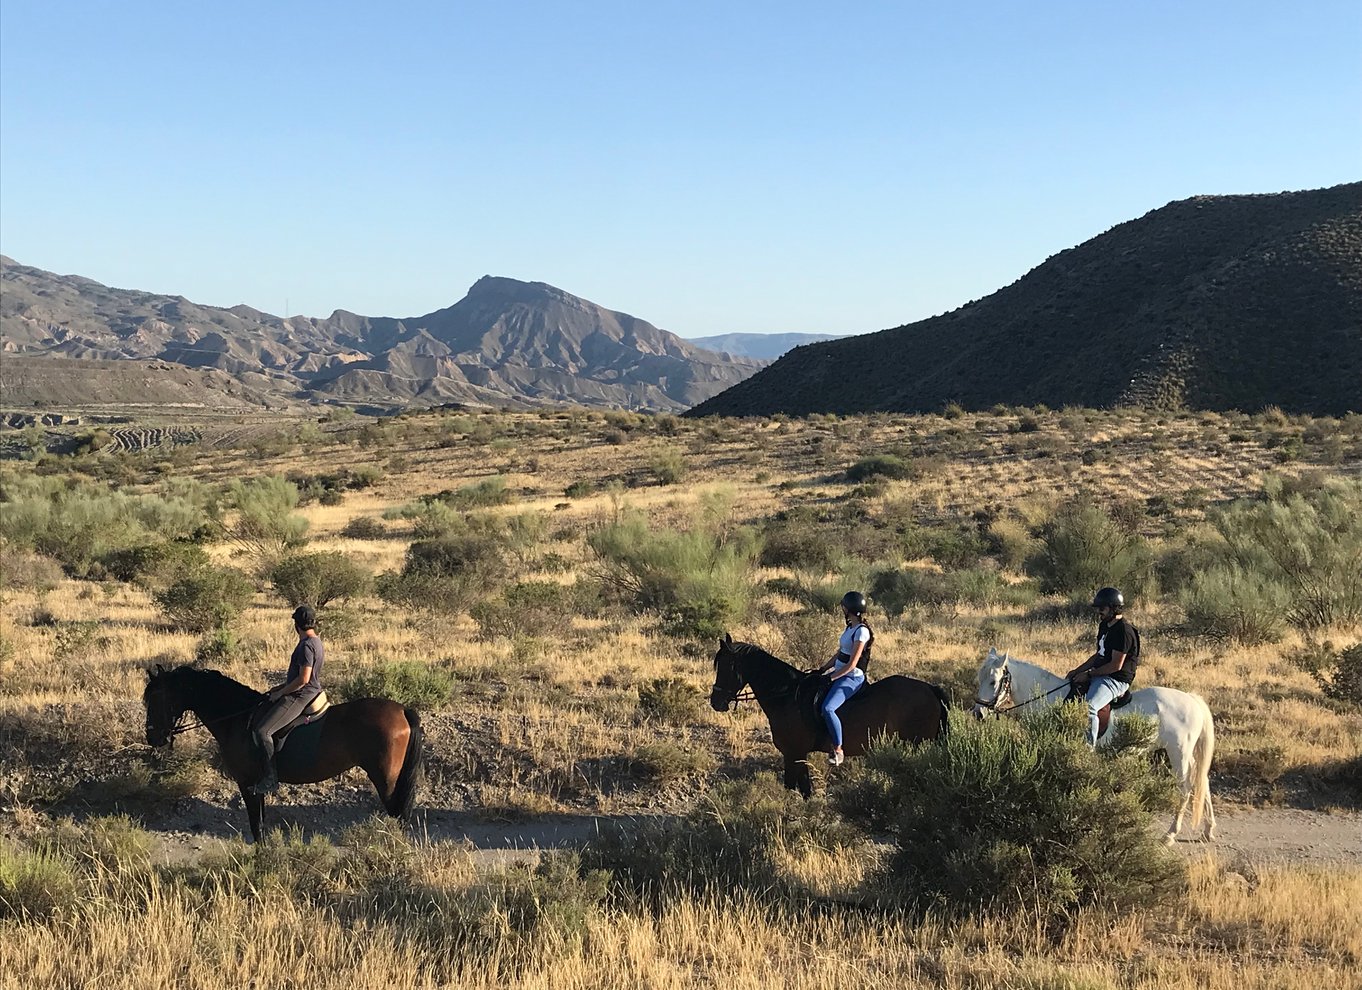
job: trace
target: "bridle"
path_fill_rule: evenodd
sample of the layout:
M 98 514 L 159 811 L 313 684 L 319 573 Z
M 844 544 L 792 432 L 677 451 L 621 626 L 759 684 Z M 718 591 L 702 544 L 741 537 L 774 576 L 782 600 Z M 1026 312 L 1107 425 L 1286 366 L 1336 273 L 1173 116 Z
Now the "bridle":
M 987 702 L 977 696 L 974 703 L 979 707 L 996 715 L 1001 715 L 1018 710 L 1043 699 L 1059 691 L 1071 686 L 1072 682 L 1066 679 L 1058 686 L 1026 701 L 1003 708 L 999 707 L 1005 699 L 1011 700 L 1012 694 L 1012 680 L 1011 671 L 1005 660 L 1002 675 L 998 688 L 992 701 Z
M 716 668 L 716 681 L 711 692 L 711 697 L 727 694 L 729 696 L 725 704 L 726 709 L 730 711 L 736 711 L 740 702 L 745 701 L 755 700 L 755 693 L 739 672 L 736 662 L 732 662 L 731 666 L 733 674 L 737 681 L 737 687 L 732 689 L 719 686 Z
M 193 721 L 181 724 L 187 710 L 182 710 L 175 718 L 172 725 L 166 731 L 165 741 L 159 745 L 170 745 L 176 736 L 195 729 L 205 727 L 235 718 L 253 711 L 260 706 L 254 705 L 249 708 L 236 712 L 210 719 L 203 719 L 196 716 Z M 160 705 L 170 708 L 165 687 L 159 687 L 156 692 Z M 150 706 L 148 712 L 148 723 L 150 723 Z

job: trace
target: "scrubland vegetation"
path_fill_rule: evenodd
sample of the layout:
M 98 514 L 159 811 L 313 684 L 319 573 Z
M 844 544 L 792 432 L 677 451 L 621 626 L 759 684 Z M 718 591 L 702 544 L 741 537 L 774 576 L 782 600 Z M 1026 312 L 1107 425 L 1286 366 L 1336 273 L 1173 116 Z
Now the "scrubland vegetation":
M 870 592 L 878 676 L 904 671 L 940 684 L 963 707 L 989 645 L 1063 671 L 1090 653 L 1091 618 L 1081 604 L 1098 584 L 1120 584 L 1144 639 L 1141 680 L 1202 693 L 1218 722 L 1212 789 L 1222 803 L 1356 807 L 1362 795 L 1362 419 L 996 409 L 993 413 L 735 421 L 566 411 L 336 418 L 228 449 L 102 454 L 89 444 L 0 466 L 0 823 L 0 982 L 144 986 L 173 971 L 184 985 L 643 986 L 1334 986 L 1362 966 L 1361 874 L 1168 857 L 1142 823 L 1167 801 L 1168 777 L 1134 746 L 1094 758 L 1067 711 L 1026 722 L 958 724 L 946 747 L 882 750 L 806 805 L 774 787 L 775 754 L 758 710 L 716 714 L 706 706 L 715 637 L 726 631 L 806 666 L 834 650 L 836 601 L 849 586 Z M 463 849 L 369 825 L 345 835 L 290 835 L 177 864 L 157 855 L 156 830 L 181 802 L 228 802 L 205 740 L 181 739 L 173 756 L 150 754 L 142 737 L 141 672 L 150 664 L 199 660 L 258 688 L 282 676 L 292 637 L 287 613 L 301 601 L 318 606 L 328 650 L 325 684 L 340 699 L 380 693 L 420 707 L 431 738 L 424 802 L 499 819 L 563 812 L 644 816 L 536 869 L 478 870 Z M 306 793 L 317 802 L 371 801 L 353 775 Z M 1113 857 L 1107 828 L 1133 838 Z

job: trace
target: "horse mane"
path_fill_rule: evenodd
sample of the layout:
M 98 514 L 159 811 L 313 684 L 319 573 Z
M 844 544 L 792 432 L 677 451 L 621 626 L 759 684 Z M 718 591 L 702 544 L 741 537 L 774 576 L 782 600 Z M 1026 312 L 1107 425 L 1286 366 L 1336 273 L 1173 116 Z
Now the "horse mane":
M 715 668 L 717 672 L 719 658 L 725 651 L 731 654 L 735 654 L 740 658 L 767 662 L 775 667 L 762 672 L 779 676 L 782 669 L 786 672 L 788 676 L 797 677 L 802 676 L 801 672 L 794 666 L 754 644 L 739 642 L 729 642 L 715 657 Z
M 175 682 L 182 684 L 197 697 L 205 697 L 234 708 L 245 708 L 259 702 L 263 694 L 214 669 L 198 667 L 192 664 L 183 664 L 154 676 L 171 678 Z

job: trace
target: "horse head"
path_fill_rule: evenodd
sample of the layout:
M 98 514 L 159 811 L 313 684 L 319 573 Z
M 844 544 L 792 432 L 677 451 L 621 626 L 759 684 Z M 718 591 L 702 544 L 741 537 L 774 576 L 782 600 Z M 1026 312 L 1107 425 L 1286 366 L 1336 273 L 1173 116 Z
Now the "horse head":
M 738 696 L 746 685 L 746 679 L 740 667 L 740 655 L 732 639 L 731 634 L 726 634 L 719 642 L 719 648 L 714 658 L 715 680 L 710 697 L 711 707 L 716 711 L 725 711 L 736 704 Z
M 172 741 L 174 728 L 185 711 L 185 704 L 178 689 L 179 671 L 183 668 L 169 668 L 158 664 L 149 670 L 147 683 L 144 689 L 143 699 L 146 712 L 146 736 L 148 744 L 154 747 L 164 746 Z
M 1011 692 L 1011 673 L 1008 666 L 1010 657 L 1007 653 L 999 653 L 996 648 L 991 646 L 988 655 L 979 670 L 976 699 L 972 712 L 978 718 L 982 718 L 986 712 L 997 712 L 998 708 L 1007 701 Z

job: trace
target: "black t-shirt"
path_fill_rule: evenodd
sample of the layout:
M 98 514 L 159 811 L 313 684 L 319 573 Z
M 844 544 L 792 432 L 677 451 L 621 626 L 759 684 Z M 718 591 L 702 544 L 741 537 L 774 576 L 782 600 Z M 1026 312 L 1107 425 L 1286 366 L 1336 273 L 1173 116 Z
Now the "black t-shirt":
M 1104 621 L 1099 623 L 1096 652 L 1102 658 L 1099 666 L 1109 663 L 1113 653 L 1125 653 L 1126 657 L 1121 669 L 1107 676 L 1130 685 L 1134 680 L 1140 652 L 1138 632 L 1132 624 L 1123 617 L 1109 623 Z
M 292 681 L 304 667 L 312 667 L 312 674 L 308 683 L 295 694 L 309 698 L 314 697 L 321 692 L 319 677 L 324 657 L 324 650 L 320 636 L 310 636 L 301 640 L 292 653 L 288 670 L 286 683 Z

